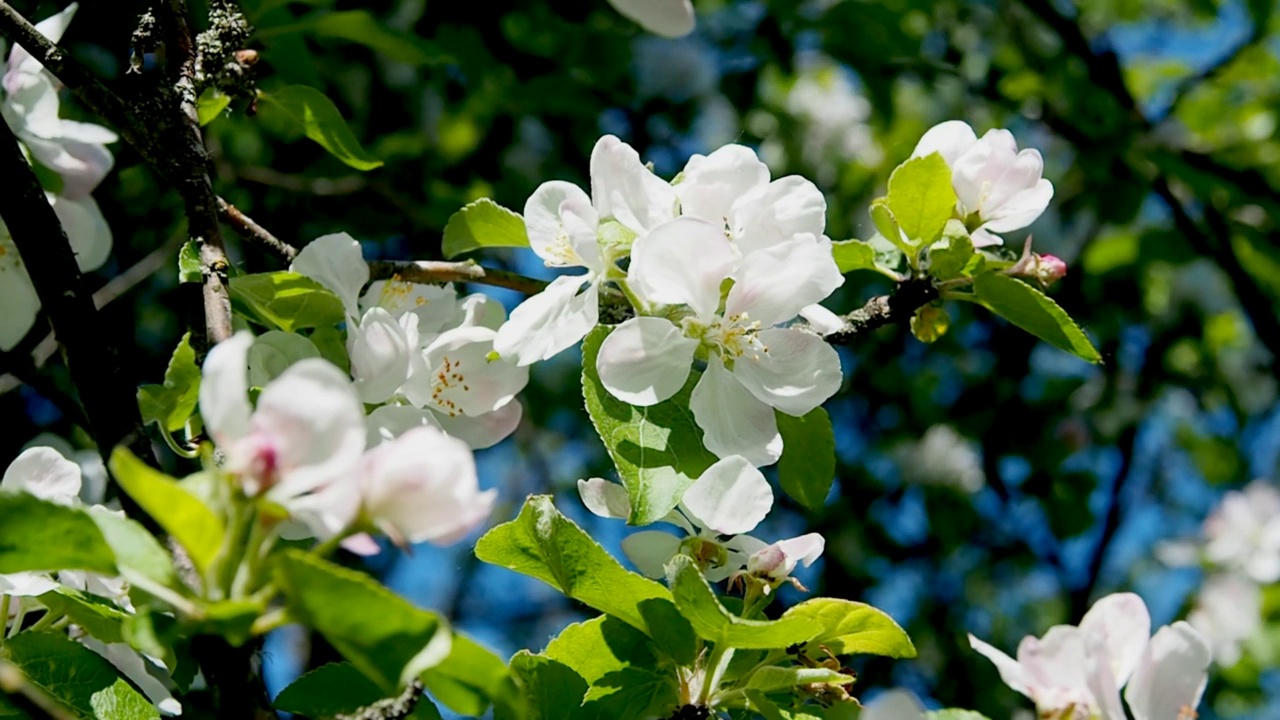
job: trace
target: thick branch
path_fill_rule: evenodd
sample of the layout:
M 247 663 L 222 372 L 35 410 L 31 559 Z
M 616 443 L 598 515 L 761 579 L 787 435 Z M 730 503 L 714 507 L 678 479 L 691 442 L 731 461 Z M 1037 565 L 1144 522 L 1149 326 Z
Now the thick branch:
M 65 352 L 67 366 L 89 423 L 89 428 L 105 461 L 117 444 L 130 444 L 139 457 L 151 457 L 150 447 L 142 431 L 141 420 L 128 376 L 121 369 L 115 337 L 100 319 L 88 284 L 80 273 L 70 244 L 39 182 L 9 126 L 0 120 L 0 177 L 5 177 L 5 191 L 0 194 L 0 214 L 18 250 L 44 309 Z
M 455 282 L 469 282 L 510 289 L 527 294 L 536 294 L 544 289 L 548 283 L 508 271 L 482 267 L 472 260 L 457 262 L 431 261 L 379 261 L 369 262 L 372 280 L 396 279 L 408 282 L 436 284 Z
M 198 244 L 203 275 L 203 291 L 205 318 L 209 340 L 215 344 L 232 336 L 232 325 L 227 273 L 228 263 L 218 221 L 218 204 L 208 169 L 209 161 L 199 123 L 195 80 L 196 54 L 185 0 L 168 0 L 159 20 L 165 29 L 166 51 L 177 107 L 178 122 L 161 132 L 160 145 L 178 159 L 178 189 L 184 201 L 190 238 Z
M 824 340 L 833 345 L 851 345 L 859 336 L 888 325 L 909 322 L 915 312 L 939 297 L 939 292 L 929 279 L 910 279 L 900 284 L 891 294 L 873 297 L 865 303 L 863 307 L 842 317 L 846 326 L 837 331 L 824 335 Z

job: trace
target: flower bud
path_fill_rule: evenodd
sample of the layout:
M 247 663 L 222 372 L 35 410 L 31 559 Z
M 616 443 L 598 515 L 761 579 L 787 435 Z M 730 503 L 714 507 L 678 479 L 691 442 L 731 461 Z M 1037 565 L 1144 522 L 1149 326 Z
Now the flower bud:
M 1067 267 L 1065 262 L 1053 255 L 1034 255 L 1037 261 L 1033 266 L 1035 275 L 1041 284 L 1047 288 L 1067 274 Z

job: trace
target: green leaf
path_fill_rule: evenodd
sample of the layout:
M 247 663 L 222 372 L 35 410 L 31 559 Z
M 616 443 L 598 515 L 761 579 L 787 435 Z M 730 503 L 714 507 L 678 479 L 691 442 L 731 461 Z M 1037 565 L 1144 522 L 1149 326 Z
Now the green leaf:
M 845 274 L 857 270 L 876 270 L 874 249 L 864 241 L 853 239 L 852 240 L 832 242 L 833 256 L 841 273 Z
M 543 655 L 572 669 L 590 685 L 583 702 L 586 715 L 617 720 L 633 720 L 646 717 L 667 717 L 678 704 L 677 676 L 673 667 L 664 667 L 656 654 L 652 641 L 644 634 L 616 618 L 602 615 L 589 621 L 570 625 L 548 645 Z
M 40 596 L 39 601 L 52 612 L 66 616 L 90 635 L 107 644 L 124 642 L 122 627 L 127 616 L 125 612 L 107 599 L 65 586 L 60 585 L 53 590 Z
M 415 65 L 435 65 L 451 61 L 450 56 L 433 43 L 410 33 L 400 32 L 387 27 L 366 10 L 352 10 L 337 12 L 319 12 L 303 17 L 297 24 L 273 28 L 265 31 L 272 35 L 294 32 L 306 32 L 316 37 L 339 39 L 366 46 L 382 54 L 393 61 Z
M 359 670 L 389 693 L 396 691 L 425 670 L 438 664 L 449 652 L 450 634 L 437 614 L 418 608 L 363 573 L 341 567 L 297 550 L 287 550 L 276 561 L 277 582 L 286 597 L 288 610 L 296 618 L 317 631 Z
M 115 514 L 104 508 L 88 508 L 88 513 L 113 553 L 120 574 L 132 582 L 137 582 L 136 578 L 142 578 L 163 586 L 173 588 L 182 586 L 177 580 L 172 557 L 144 527 L 135 521 Z
M 926 712 L 924 717 L 928 720 L 989 720 L 986 716 L 974 711 L 956 708 L 949 708 L 941 710 Z
M 852 703 L 842 703 L 829 708 L 822 708 L 814 706 L 806 706 L 802 709 L 786 708 L 781 708 L 766 696 L 764 692 L 756 689 L 746 689 L 744 692 L 749 702 L 748 708 L 757 712 L 765 720 L 854 720 L 857 716 L 857 706 Z M 853 709 L 851 715 L 843 709 L 847 706 Z
M 84 570 L 113 575 L 117 572 L 113 551 L 92 518 L 82 510 L 51 503 L 24 492 L 6 492 L 0 492 L 0 561 L 0 574 L 28 571 Z
M 334 327 L 320 327 L 312 332 L 310 339 L 319 352 L 321 357 L 327 360 L 339 368 L 345 373 L 350 371 L 350 361 L 346 346 L 346 340 L 344 332 Z
M 453 711 L 466 716 L 481 716 L 491 703 L 511 702 L 515 689 L 505 663 L 496 654 L 460 633 L 455 633 L 449 655 L 441 663 L 422 674 L 421 678 L 425 686 L 438 701 Z
M 690 623 L 698 636 L 719 646 L 753 649 L 768 649 L 783 648 L 808 640 L 816 629 L 810 627 L 809 621 L 803 618 L 789 618 L 785 616 L 778 620 L 750 620 L 739 617 L 725 609 L 691 558 L 678 554 L 667 566 L 668 577 L 677 609 Z
M 747 682 L 746 687 L 768 693 L 790 690 L 801 685 L 817 685 L 821 684 L 844 685 L 854 682 L 854 677 L 825 668 L 765 666 L 756 671 Z
M 993 312 L 1033 335 L 1055 346 L 1093 363 L 1100 363 L 1102 358 L 1084 333 L 1062 308 L 1041 292 L 1028 284 L 999 273 L 985 273 L 975 278 L 974 289 L 976 298 Z
M 187 550 L 196 569 L 202 574 L 206 573 L 216 558 L 222 546 L 225 530 L 222 520 L 200 500 L 179 485 L 175 479 L 150 467 L 137 458 L 125 446 L 119 446 L 113 452 L 109 463 L 112 474 L 125 491 L 167 532 Z
M 220 116 L 230 104 L 232 97 L 214 88 L 208 88 L 198 97 L 197 109 L 199 124 L 204 127 Z
M 312 279 L 296 273 L 281 271 L 232 277 L 230 281 L 230 295 L 236 310 L 250 319 L 267 327 L 289 332 L 302 328 L 330 328 L 344 321 L 345 310 L 340 299 L 330 291 Z
M 909 159 L 893 171 L 888 183 L 887 206 L 897 223 L 908 239 L 918 243 L 930 244 L 940 236 L 947 222 L 953 215 L 957 199 L 951 180 L 952 172 L 940 153 L 935 152 L 927 156 Z
M 945 236 L 946 245 L 940 243 L 931 247 L 929 251 L 929 274 L 939 280 L 948 280 L 961 277 L 975 253 L 971 239 L 959 221 L 949 219 Z
M 443 233 L 442 250 L 445 257 L 450 259 L 467 252 L 485 247 L 529 247 L 530 243 L 524 219 L 517 213 L 499 205 L 489 198 L 481 198 L 466 205 L 451 216 Z
M 20 669 L 29 683 L 61 703 L 77 717 L 99 720 L 158 720 L 160 714 L 139 691 L 118 675 L 111 663 L 91 650 L 58 632 L 24 632 L 6 640 L 0 648 L 0 655 Z
M 186 333 L 174 351 L 167 367 L 162 385 L 150 384 L 140 386 L 137 392 L 137 400 L 144 424 L 155 422 L 166 432 L 174 432 L 183 428 L 197 406 L 201 376 L 194 351 L 190 344 L 190 333 Z
M 477 541 L 475 554 L 482 561 L 501 566 L 541 580 L 568 596 L 600 611 L 614 616 L 643 631 L 648 629 L 640 604 L 648 600 L 671 600 L 671 594 L 658 583 L 626 570 L 593 539 L 556 509 L 550 496 L 539 495 L 529 497 L 516 519 L 493 528 Z
M 296 333 L 272 330 L 256 337 L 248 352 L 248 378 L 250 387 L 262 387 L 280 375 L 291 365 L 301 360 L 321 356 L 320 351 L 312 341 Z
M 265 104 L 280 111 L 290 122 L 299 127 L 306 136 L 320 145 L 337 159 L 358 170 L 365 171 L 380 167 L 384 163 L 364 150 L 331 100 L 318 90 L 304 85 L 290 85 L 270 93 L 262 92 L 259 96 Z
M 922 342 L 929 343 L 935 342 L 946 333 L 950 325 L 950 318 L 945 308 L 938 304 L 928 304 L 917 309 L 910 322 L 910 326 L 913 336 Z
M 510 667 L 520 686 L 525 720 L 578 720 L 585 717 L 581 707 L 588 688 L 587 682 L 570 668 L 558 661 L 522 650 L 512 657 Z
M 807 508 L 816 511 L 822 507 L 833 483 L 836 467 L 834 431 L 829 416 L 823 408 L 818 407 L 801 417 L 796 417 L 780 412 L 775 412 L 777 424 L 783 439 L 783 453 L 778 463 L 778 478 L 784 492 Z
M 691 393 L 700 376 L 698 371 L 691 372 L 685 386 L 670 399 L 649 407 L 634 407 L 615 398 L 604 387 L 595 368 L 600 345 L 613 329 L 602 325 L 593 329 L 584 339 L 582 381 L 585 404 L 593 425 L 608 451 L 629 494 L 631 505 L 630 525 L 646 525 L 658 521 L 674 508 L 692 481 L 718 459 L 704 447 L 702 433 L 689 409 Z
M 783 614 L 782 620 L 797 620 L 811 627 L 811 634 L 807 639 L 808 647 L 814 649 L 821 645 L 836 655 L 869 654 L 898 658 L 914 657 L 916 652 L 908 636 L 894 620 L 884 612 L 866 604 L 835 598 L 812 598 L 793 607 Z
M 199 244 L 192 240 L 184 243 L 180 249 L 178 259 L 178 277 L 179 283 L 201 283 L 203 279 L 203 269 L 199 253 Z
M 350 663 L 343 662 L 327 664 L 307 672 L 281 691 L 272 703 L 276 709 L 310 718 L 324 718 L 343 713 L 350 713 L 384 698 L 384 692 Z

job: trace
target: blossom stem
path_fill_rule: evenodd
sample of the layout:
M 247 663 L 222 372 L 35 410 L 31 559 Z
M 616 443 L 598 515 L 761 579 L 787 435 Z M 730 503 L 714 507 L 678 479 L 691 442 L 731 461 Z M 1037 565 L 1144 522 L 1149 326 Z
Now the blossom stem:
M 707 706 L 711 696 L 720 683 L 729 663 L 733 656 L 733 649 L 721 643 L 717 643 L 713 648 L 704 667 L 704 680 L 699 699 L 699 705 Z
M 56 613 L 52 611 L 46 611 L 44 615 L 32 625 L 29 629 L 33 631 L 42 630 L 54 625 L 57 622 L 66 618 L 62 613 Z
M 251 626 L 250 631 L 253 635 L 258 636 L 263 635 L 273 630 L 286 624 L 291 620 L 285 607 L 281 607 L 272 610 L 257 618 Z
M 8 632 L 8 637 L 13 637 L 22 629 L 22 625 L 24 621 L 27 610 L 25 602 L 24 604 L 23 597 L 16 597 L 17 604 L 13 623 Z
M 131 574 L 127 578 L 131 586 L 143 591 L 167 603 L 180 612 L 190 617 L 199 617 L 203 614 L 197 604 L 176 591 L 159 584 L 141 575 Z
M 645 314 L 649 309 L 648 303 L 644 302 L 630 287 L 629 284 L 625 278 L 612 278 L 613 281 L 631 304 L 637 314 Z
M 0 595 L 0 617 L 7 625 L 11 601 L 11 596 L 7 594 Z M 4 627 L 0 627 L 0 636 L 3 636 Z
M 171 451 L 180 457 L 187 459 L 196 459 L 199 455 L 199 451 L 186 448 L 180 445 L 170 432 L 162 429 L 160 434 Z

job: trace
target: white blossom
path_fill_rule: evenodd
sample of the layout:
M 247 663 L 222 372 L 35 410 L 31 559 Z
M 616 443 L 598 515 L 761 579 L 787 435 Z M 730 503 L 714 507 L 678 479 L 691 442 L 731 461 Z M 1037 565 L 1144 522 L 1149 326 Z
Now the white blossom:
M 1129 683 L 1125 696 L 1135 720 L 1173 720 L 1193 717 L 1206 681 L 1209 658 L 1208 646 L 1194 629 L 1184 621 L 1163 628 L 1150 639 L 1150 616 L 1140 597 L 1127 592 L 1107 596 L 1096 602 L 1078 626 L 1054 626 L 1041 638 L 1025 637 L 1018 646 L 1016 660 L 970 634 L 971 646 L 994 663 L 1006 685 L 1032 700 L 1040 716 L 1072 720 L 1125 720 L 1126 716 L 1120 701 L 1120 689 Z
M 691 0 L 609 0 L 610 4 L 622 15 L 632 20 L 648 31 L 666 37 L 678 37 L 689 34 L 695 27 L 695 16 Z
M 524 214 L 531 247 L 548 267 L 565 268 L 580 267 L 586 270 L 585 274 L 558 276 L 546 289 L 522 302 L 499 330 L 493 346 L 501 356 L 514 358 L 523 366 L 551 357 L 580 341 L 598 322 L 599 286 L 606 279 L 612 263 L 598 239 L 603 225 L 613 219 L 629 233 L 640 236 L 675 216 L 676 196 L 671 186 L 644 166 L 635 150 L 614 136 L 604 136 L 595 145 L 590 160 L 591 196 L 573 184 L 557 180 L 543 183 L 527 201 Z
M 730 457 L 714 463 L 686 490 L 677 508 L 662 519 L 678 527 L 688 536 L 683 538 L 661 531 L 638 531 L 622 541 L 623 551 L 642 574 L 656 578 L 664 577 L 664 567 L 675 555 L 684 552 L 698 559 L 708 580 L 714 582 L 744 571 L 757 572 L 762 579 L 774 584 L 785 581 L 798 562 L 808 566 L 821 554 L 824 542 L 820 535 L 812 534 L 768 544 L 748 534 L 766 517 L 773 504 L 772 490 L 763 475 L 743 457 Z M 626 519 L 630 512 L 630 500 L 624 487 L 598 478 L 578 482 L 580 495 L 589 510 L 600 517 Z
M 1187 620 L 1205 639 L 1210 646 L 1215 661 L 1223 667 L 1231 667 L 1241 659 L 1245 642 L 1263 631 L 1262 605 L 1262 590 L 1255 583 L 1234 573 L 1219 573 L 1210 577 L 1198 592 L 1193 609 L 1188 613 Z
M 998 234 L 1027 227 L 1044 212 L 1053 196 L 1053 185 L 1043 177 L 1043 159 L 1037 149 L 1019 149 L 1011 132 L 1003 129 L 991 129 L 980 140 L 969 125 L 961 121 L 947 121 L 933 127 L 923 135 L 912 153 L 912 157 L 926 156 L 934 152 L 940 153 L 952 170 L 952 181 L 957 197 L 957 213 L 966 220 L 974 247 L 1003 244 Z
M 900 688 L 896 688 L 877 695 L 873 701 L 867 704 L 858 716 L 859 720 L 921 720 L 925 717 L 923 708 L 915 696 L 910 691 Z
M 1228 492 L 1217 507 L 1204 522 L 1202 529 L 1205 539 L 1204 558 L 1217 568 L 1240 572 L 1255 582 L 1264 585 L 1280 581 L 1280 491 L 1266 481 L 1258 480 L 1251 483 L 1242 490 Z
M 634 405 L 649 406 L 670 398 L 684 385 L 695 359 L 705 359 L 708 366 L 692 392 L 690 407 L 708 449 L 722 458 L 741 454 L 759 467 L 778 460 L 783 446 L 773 411 L 802 416 L 833 395 L 842 381 L 837 353 L 816 335 L 778 325 L 794 320 L 802 309 L 825 298 L 844 282 L 831 255 L 830 241 L 808 234 L 741 256 L 717 226 L 687 217 L 666 223 L 634 243 L 628 277 L 632 288 L 641 299 L 656 305 L 688 307 L 679 321 L 671 311 L 662 316 L 640 316 L 621 323 L 602 343 L 596 368 L 606 389 L 617 398 Z M 721 311 L 721 286 L 730 278 L 733 284 Z

